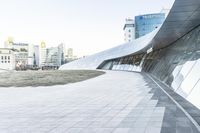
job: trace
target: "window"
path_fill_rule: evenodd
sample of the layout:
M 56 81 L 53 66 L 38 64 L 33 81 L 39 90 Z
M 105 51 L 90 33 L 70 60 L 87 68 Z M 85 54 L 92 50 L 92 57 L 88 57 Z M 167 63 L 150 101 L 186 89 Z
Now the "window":
M 129 35 L 129 38 L 131 38 L 131 35 Z
M 7 56 L 5 56 L 5 60 L 7 60 Z
M 10 56 L 8 56 L 8 60 L 10 60 Z
M 128 32 L 130 33 L 131 32 L 130 28 Z
M 1 56 L 1 60 L 3 60 L 3 56 Z
M 7 62 L 10 63 L 10 61 Z

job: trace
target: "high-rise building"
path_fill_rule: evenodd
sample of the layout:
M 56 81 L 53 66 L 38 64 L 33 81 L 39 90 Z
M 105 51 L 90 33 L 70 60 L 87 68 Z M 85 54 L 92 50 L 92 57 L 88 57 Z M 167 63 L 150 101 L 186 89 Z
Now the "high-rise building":
M 65 63 L 67 63 L 75 60 L 78 59 L 77 56 L 75 56 L 73 52 L 73 48 L 68 48 L 66 52 L 65 59 Z
M 165 19 L 165 13 L 157 13 L 153 14 L 149 14 L 141 15 L 135 17 L 135 34 L 136 36 L 134 37 L 139 38 L 151 32 L 156 29 L 162 25 Z
M 73 56 L 73 49 L 72 48 L 68 48 L 67 51 L 67 57 L 72 58 Z
M 132 42 L 135 38 L 135 23 L 133 19 L 128 18 L 127 20 L 126 18 L 126 24 L 125 24 L 123 29 L 124 31 L 124 38 L 125 42 Z
M 39 64 L 39 46 L 38 45 L 34 45 L 34 64 L 33 62 L 34 66 L 37 66 L 38 68 Z
M 64 65 L 64 44 L 61 44 L 56 47 L 54 47 L 46 48 L 46 44 L 43 42 L 41 43 L 40 54 L 40 67 L 43 69 L 52 69 L 59 68 L 59 65 L 60 67 L 63 63 Z
M 151 32 L 156 29 L 162 25 L 165 19 L 165 13 L 166 15 L 168 10 L 164 10 L 164 8 L 161 13 L 150 14 L 140 15 L 135 17 L 135 19 L 129 19 L 131 18 L 126 19 L 126 24 L 124 26 L 124 38 L 125 42 L 131 42 L 136 39 L 141 37 Z
M 28 65 L 29 67 L 33 67 L 34 65 L 34 46 L 31 44 L 29 44 L 28 47 Z
M 60 66 L 64 64 L 65 62 L 65 44 L 61 43 L 62 44 L 58 45 L 58 51 L 59 59 L 57 60 L 60 60 Z
M 40 67 L 45 66 L 46 58 L 47 54 L 46 43 L 45 42 L 41 42 L 39 50 L 40 52 L 39 51 L 40 55 L 39 53 L 40 56 L 39 61 L 39 65 Z

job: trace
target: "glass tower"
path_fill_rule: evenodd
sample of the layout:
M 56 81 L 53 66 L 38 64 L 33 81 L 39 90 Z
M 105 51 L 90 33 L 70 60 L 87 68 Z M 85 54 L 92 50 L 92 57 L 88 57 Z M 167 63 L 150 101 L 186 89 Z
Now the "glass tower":
M 165 18 L 165 13 L 158 13 L 154 14 L 149 14 L 137 16 L 135 18 L 135 22 L 136 32 L 135 34 L 136 38 L 139 38 L 151 32 L 160 26 L 164 22 Z

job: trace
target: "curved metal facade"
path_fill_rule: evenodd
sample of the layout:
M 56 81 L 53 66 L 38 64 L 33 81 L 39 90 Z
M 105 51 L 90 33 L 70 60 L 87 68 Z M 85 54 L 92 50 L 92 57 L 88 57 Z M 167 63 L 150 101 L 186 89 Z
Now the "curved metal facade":
M 187 100 L 200 109 L 199 97 L 200 93 L 200 73 L 199 69 L 200 65 L 200 0 L 176 0 L 168 16 L 162 26 L 147 35 L 135 40 L 131 43 L 123 44 L 105 51 L 96 54 L 83 59 L 78 60 L 64 65 L 59 68 L 62 69 L 97 69 L 97 68 L 114 70 L 137 71 L 144 71 L 149 73 L 159 80 L 164 83 L 183 98 Z M 151 48 L 154 50 L 149 53 L 146 51 Z M 193 117 L 192 111 L 191 116 Z
M 175 0 L 175 2 L 168 16 L 157 35 L 155 36 L 153 40 L 153 44 L 156 50 L 157 49 L 162 48 L 167 46 L 171 44 L 189 32 L 200 24 L 200 0 Z
M 170 12 L 162 26 L 151 33 L 134 41 L 130 43 L 124 44 L 118 46 L 102 52 L 93 55 L 61 66 L 60 69 L 94 69 L 98 68 L 100 64 L 104 62 L 106 60 L 108 60 L 125 56 L 132 54 L 144 53 L 145 52 L 151 47 L 153 47 L 153 49 L 158 49 L 163 48 L 171 44 L 183 36 L 196 27 L 200 24 L 200 0 L 176 0 Z
M 143 49 L 147 48 L 152 39 L 157 33 L 159 29 L 156 30 L 149 34 L 134 41 L 130 43 L 123 44 L 113 48 L 107 50 L 93 55 L 88 57 L 71 62 L 60 67 L 61 71 L 63 69 L 97 69 L 97 68 L 100 64 L 106 60 L 113 59 L 113 58 L 117 58 L 128 55 L 135 53 L 139 53 L 142 52 Z
M 126 71 L 142 71 L 150 74 L 158 80 L 159 80 L 168 86 L 172 90 L 174 91 L 200 109 L 200 104 L 199 100 L 200 92 L 200 70 L 199 72 L 200 64 L 200 26 L 199 26 L 182 37 L 177 41 L 171 45 L 166 48 L 155 50 L 153 52 L 127 56 L 115 59 L 105 61 L 100 67 L 100 68 L 104 69 Z

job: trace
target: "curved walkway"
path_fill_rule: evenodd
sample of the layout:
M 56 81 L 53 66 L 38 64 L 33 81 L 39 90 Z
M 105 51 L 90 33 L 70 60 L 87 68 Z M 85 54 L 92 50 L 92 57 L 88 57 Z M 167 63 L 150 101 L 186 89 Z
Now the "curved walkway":
M 139 73 L 107 71 L 107 73 L 101 76 L 92 79 L 77 83 L 60 86 L 49 87 L 25 88 L 0 88 L 0 132 L 3 133 L 60 133 L 136 133 L 173 133 L 171 132 L 183 133 L 198 132 L 195 127 L 185 114 L 176 105 L 151 79 L 146 76 Z

